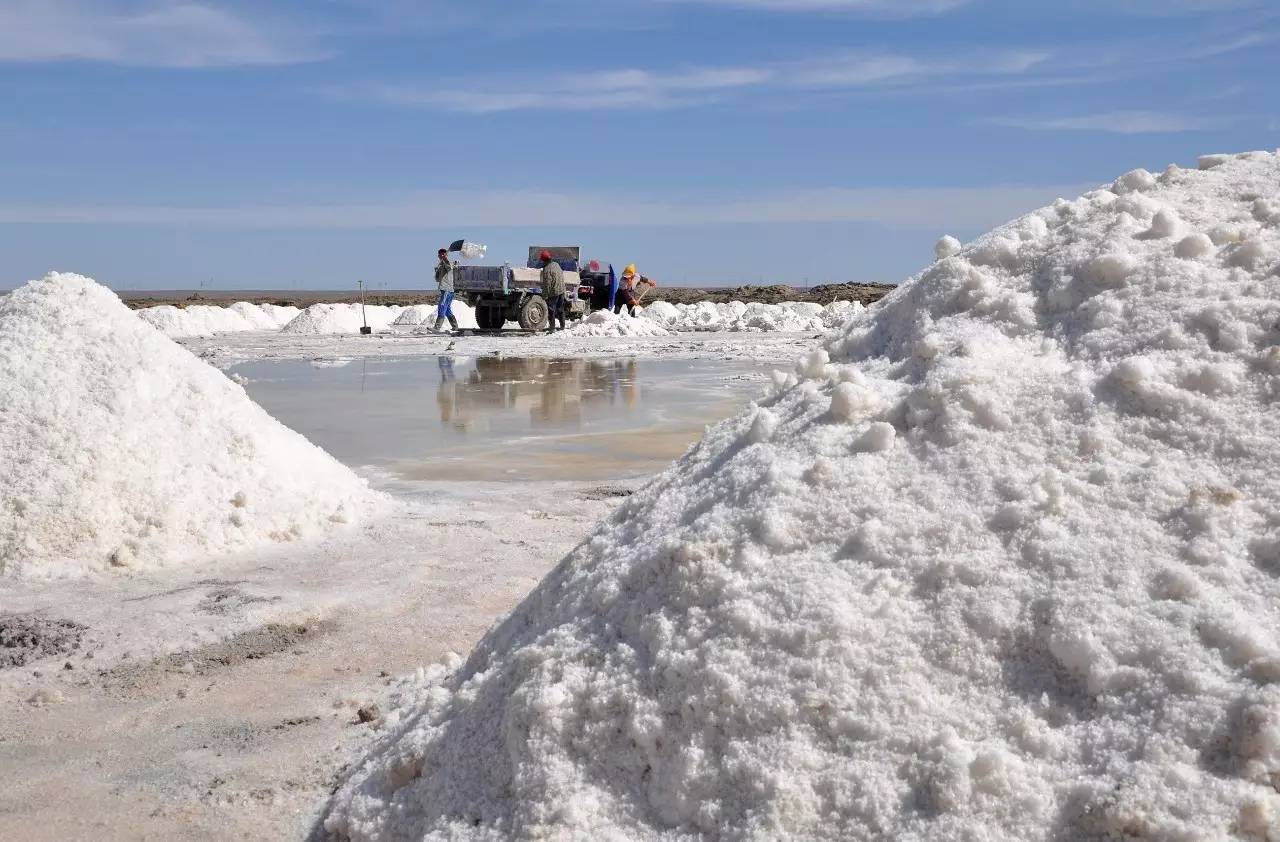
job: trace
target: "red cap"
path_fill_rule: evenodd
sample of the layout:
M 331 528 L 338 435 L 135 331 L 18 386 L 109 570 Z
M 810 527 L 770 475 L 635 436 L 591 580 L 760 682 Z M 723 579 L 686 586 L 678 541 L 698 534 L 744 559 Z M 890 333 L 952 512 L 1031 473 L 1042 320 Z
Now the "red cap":
M 548 250 L 543 250 L 540 255 L 540 259 L 545 262 L 549 262 L 552 256 Z

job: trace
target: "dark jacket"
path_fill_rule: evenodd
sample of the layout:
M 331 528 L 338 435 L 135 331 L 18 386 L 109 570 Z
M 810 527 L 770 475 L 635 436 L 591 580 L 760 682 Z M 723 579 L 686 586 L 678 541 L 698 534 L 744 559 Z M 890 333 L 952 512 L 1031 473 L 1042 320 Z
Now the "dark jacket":
M 566 285 L 562 267 L 553 260 L 546 263 L 541 271 L 540 282 L 544 299 L 566 294 Z

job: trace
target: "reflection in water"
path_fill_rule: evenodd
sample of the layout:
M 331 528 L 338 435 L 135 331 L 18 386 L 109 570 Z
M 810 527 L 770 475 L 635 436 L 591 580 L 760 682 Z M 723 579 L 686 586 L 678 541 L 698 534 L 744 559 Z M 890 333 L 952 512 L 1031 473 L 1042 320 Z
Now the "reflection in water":
M 247 391 L 269 412 L 347 464 L 370 467 L 401 482 L 444 479 L 605 479 L 647 475 L 660 469 L 698 438 L 706 424 L 728 415 L 756 393 L 770 367 L 764 364 L 705 360 L 603 359 L 548 359 L 495 356 L 478 358 L 441 356 L 433 358 L 370 358 L 356 366 L 315 368 L 306 361 L 262 361 L 238 365 L 232 370 L 248 378 Z
M 439 358 L 440 375 L 437 396 L 441 422 L 463 433 L 479 419 L 495 411 L 527 407 L 532 425 L 536 427 L 578 427 L 582 425 L 584 406 L 598 404 L 635 409 L 642 398 L 635 359 L 601 361 L 578 359 L 549 359 L 494 356 L 477 358 L 473 368 L 461 383 L 455 375 L 453 358 Z

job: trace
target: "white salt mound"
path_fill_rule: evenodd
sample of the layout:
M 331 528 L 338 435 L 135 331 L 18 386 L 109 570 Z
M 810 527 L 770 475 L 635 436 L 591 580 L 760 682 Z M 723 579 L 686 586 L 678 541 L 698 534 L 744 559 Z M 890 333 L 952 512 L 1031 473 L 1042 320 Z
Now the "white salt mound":
M 404 308 L 391 324 L 398 326 L 416 326 L 424 324 L 432 324 L 437 316 L 437 307 L 433 305 L 412 305 Z
M 301 311 L 299 307 L 270 304 L 254 304 L 247 302 L 238 302 L 227 308 L 240 314 L 256 330 L 270 331 L 278 330 L 298 315 Z
M 616 315 L 610 310 L 596 310 L 568 329 L 568 333 L 577 336 L 608 337 L 649 337 L 670 335 L 670 331 L 653 320 L 627 315 Z
M 293 319 L 281 328 L 282 333 L 296 335 L 343 334 L 358 334 L 366 322 L 374 331 L 388 328 L 399 315 L 403 308 L 396 306 L 367 305 L 363 312 L 359 303 L 317 303 L 306 308 Z
M 245 332 L 253 329 L 241 314 L 227 308 L 204 305 L 197 305 L 181 308 L 170 305 L 161 305 L 136 311 L 136 315 L 171 338 L 205 337 L 221 333 Z
M 1221 253 L 1191 261 L 1174 256 L 1170 239 L 1139 239 L 1152 222 L 1115 207 L 1114 193 L 1099 191 L 1019 218 L 936 264 L 845 325 L 769 398 L 720 425 L 662 476 L 627 500 L 453 671 L 437 667 L 404 688 L 403 706 L 388 716 L 388 734 L 335 796 L 326 826 L 352 839 L 831 840 L 1044 840 L 1276 838 L 1280 802 L 1280 534 L 1280 278 L 1275 265 L 1227 265 Z M 1280 159 L 1258 154 L 1168 175 L 1142 195 L 1196 232 L 1247 214 L 1256 194 L 1277 197 Z M 1096 270 L 1099 256 L 1128 256 L 1124 277 Z M 1280 230 L 1253 231 L 1273 254 Z
M 349 470 L 250 401 L 243 388 L 136 318 L 111 291 L 80 275 L 54 273 L 0 298 L 0 573 L 64 576 L 108 567 L 196 563 L 211 555 L 314 534 L 362 518 L 378 498 Z
M 735 301 L 721 303 L 704 301 L 694 304 L 674 304 L 656 300 L 641 311 L 642 316 L 672 331 L 733 332 L 823 332 L 837 326 L 863 306 L 858 302 L 838 301 L 824 306 L 810 302 L 786 302 L 775 304 Z
M 227 307 L 207 305 L 192 305 L 180 308 L 169 305 L 160 305 L 136 310 L 136 315 L 172 339 L 214 336 L 218 334 L 257 331 L 276 331 L 301 312 L 297 307 L 268 304 L 255 305 L 247 302 L 238 302 Z

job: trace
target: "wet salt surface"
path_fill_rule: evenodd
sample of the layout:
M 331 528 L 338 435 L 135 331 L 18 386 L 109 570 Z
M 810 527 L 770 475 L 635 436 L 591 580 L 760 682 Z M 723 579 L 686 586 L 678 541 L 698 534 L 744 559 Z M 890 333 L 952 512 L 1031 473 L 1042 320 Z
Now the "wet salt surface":
M 347 464 L 362 469 L 379 487 L 409 491 L 418 482 L 438 480 L 600 480 L 633 478 L 658 472 L 701 436 L 704 426 L 728 415 L 761 392 L 772 365 L 754 362 L 715 360 L 537 358 L 437 356 L 375 359 L 247 362 L 228 370 L 248 380 L 244 387 L 268 412 Z

